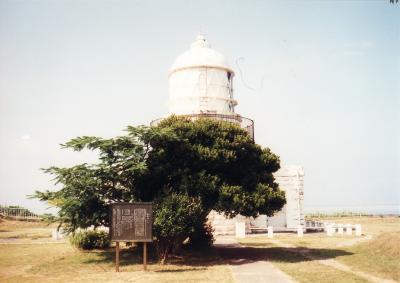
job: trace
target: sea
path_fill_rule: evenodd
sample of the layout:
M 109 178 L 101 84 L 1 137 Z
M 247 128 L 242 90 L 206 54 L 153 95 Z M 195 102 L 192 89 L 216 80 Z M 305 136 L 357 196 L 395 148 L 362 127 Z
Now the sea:
M 329 214 L 346 212 L 349 213 L 358 213 L 376 215 L 400 215 L 400 204 L 395 205 L 357 205 L 351 206 L 347 205 L 339 206 L 328 206 L 330 205 L 320 206 L 304 205 L 304 210 L 305 214 L 318 213 L 324 213 Z

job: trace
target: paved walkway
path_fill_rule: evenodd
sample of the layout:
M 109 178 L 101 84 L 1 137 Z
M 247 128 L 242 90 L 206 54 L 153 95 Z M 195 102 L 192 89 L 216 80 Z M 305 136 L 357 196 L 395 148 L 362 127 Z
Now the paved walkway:
M 296 283 L 293 279 L 279 269 L 275 267 L 269 262 L 264 260 L 257 255 L 248 254 L 240 252 L 244 247 L 239 244 L 234 237 L 226 236 L 218 236 L 214 244 L 217 247 L 220 254 L 224 259 L 228 260 L 234 279 L 239 283 Z

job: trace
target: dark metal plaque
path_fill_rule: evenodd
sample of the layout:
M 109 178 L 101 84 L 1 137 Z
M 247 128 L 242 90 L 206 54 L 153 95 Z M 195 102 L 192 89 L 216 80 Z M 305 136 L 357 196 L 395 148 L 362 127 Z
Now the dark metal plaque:
M 153 204 L 148 202 L 139 202 L 135 203 L 115 203 L 111 205 L 110 237 L 111 236 L 111 241 L 145 242 L 152 242 L 153 211 Z

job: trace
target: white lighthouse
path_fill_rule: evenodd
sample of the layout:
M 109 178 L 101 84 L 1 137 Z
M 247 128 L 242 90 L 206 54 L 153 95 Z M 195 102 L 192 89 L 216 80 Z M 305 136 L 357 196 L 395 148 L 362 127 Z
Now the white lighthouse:
M 188 50 L 177 57 L 169 71 L 169 114 L 188 117 L 192 119 L 203 118 L 207 118 L 235 123 L 239 125 L 248 132 L 251 137 L 254 138 L 254 124 L 253 120 L 243 117 L 235 112 L 235 107 L 237 103 L 233 95 L 233 79 L 235 74 L 225 57 L 220 53 L 212 48 L 203 35 L 198 35 Z M 161 119 L 152 122 L 152 125 L 157 124 Z
M 177 57 L 169 71 L 169 114 L 188 117 L 192 119 L 206 118 L 236 123 L 248 132 L 254 140 L 254 121 L 235 112 L 236 101 L 233 95 L 233 79 L 235 74 L 224 55 L 212 48 L 203 35 L 198 35 L 188 50 Z M 303 202 L 303 180 L 304 174 L 301 167 L 292 166 L 281 169 L 274 175 L 281 188 L 285 193 L 287 202 L 281 211 L 272 217 L 268 217 L 261 215 L 255 219 L 246 218 L 239 215 L 233 219 L 229 219 L 213 211 L 209 214 L 209 219 L 214 229 L 214 234 L 234 234 L 236 222 L 245 222 L 247 231 L 251 230 L 251 226 L 258 227 L 274 226 L 275 230 L 294 230 L 300 227 L 304 227 Z M 163 119 L 157 119 L 150 124 L 155 125 Z
M 235 113 L 234 108 L 237 104 L 233 97 L 233 82 L 234 72 L 223 55 L 212 48 L 203 35 L 199 35 L 191 45 L 189 50 L 180 55 L 175 61 L 172 66 L 169 73 L 169 92 L 170 96 L 169 103 L 169 113 L 179 115 L 206 113 L 204 114 L 220 114 L 229 115 Z

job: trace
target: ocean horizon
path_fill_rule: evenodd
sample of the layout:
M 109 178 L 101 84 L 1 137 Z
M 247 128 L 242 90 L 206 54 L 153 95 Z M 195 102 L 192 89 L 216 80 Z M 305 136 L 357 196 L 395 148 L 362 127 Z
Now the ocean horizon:
M 328 205 L 322 206 L 311 206 L 304 205 L 304 214 L 319 213 L 336 213 L 345 212 L 358 213 L 378 215 L 400 215 L 400 204 L 398 205 L 353 205 L 355 206 L 347 205 L 339 206 L 331 205 L 333 206 Z

